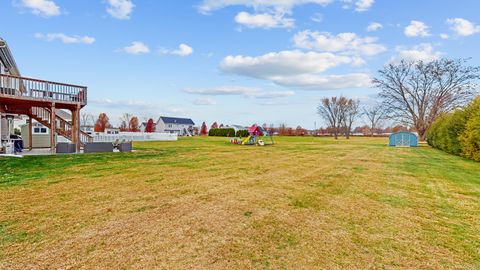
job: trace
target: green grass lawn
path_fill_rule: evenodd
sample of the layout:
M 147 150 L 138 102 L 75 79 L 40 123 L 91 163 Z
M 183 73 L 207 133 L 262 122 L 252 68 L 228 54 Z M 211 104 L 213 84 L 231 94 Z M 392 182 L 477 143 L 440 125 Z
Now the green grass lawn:
M 76 269 L 80 268 L 147 269 L 158 268 L 173 269 L 226 269 L 371 268 L 480 269 L 480 164 L 426 147 L 412 148 L 388 148 L 386 138 L 354 138 L 350 141 L 327 138 L 277 138 L 277 145 L 264 147 L 237 146 L 229 144 L 227 138 L 183 138 L 176 142 L 146 142 L 133 145 L 138 152 L 127 154 L 104 154 L 28 157 L 21 159 L 0 159 L 0 269 Z

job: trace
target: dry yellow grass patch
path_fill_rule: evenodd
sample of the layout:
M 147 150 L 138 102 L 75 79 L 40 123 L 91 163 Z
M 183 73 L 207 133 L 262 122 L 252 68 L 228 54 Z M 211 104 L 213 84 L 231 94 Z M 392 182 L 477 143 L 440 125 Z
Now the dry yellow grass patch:
M 398 149 L 385 147 L 385 139 L 358 139 L 335 142 L 329 138 L 280 138 L 277 145 L 263 148 L 230 145 L 225 138 L 189 138 L 176 142 L 140 143 L 134 145 L 140 152 L 123 155 L 86 155 L 71 157 L 32 157 L 17 161 L 0 161 L 4 178 L 0 183 L 0 268 L 17 269 L 34 268 L 45 269 L 58 268 L 67 269 L 116 268 L 139 269 L 161 268 L 232 269 L 258 268 L 277 269 L 346 268 L 456 268 L 471 269 L 480 267 L 480 168 L 478 164 L 425 147 L 417 149 Z

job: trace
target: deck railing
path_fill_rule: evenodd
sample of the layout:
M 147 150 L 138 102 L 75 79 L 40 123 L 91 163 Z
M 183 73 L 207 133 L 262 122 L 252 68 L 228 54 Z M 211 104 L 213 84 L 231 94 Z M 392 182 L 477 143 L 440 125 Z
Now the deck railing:
M 74 103 L 79 103 L 86 106 L 87 100 L 87 87 L 54 82 L 23 77 L 11 76 L 13 75 L 0 74 L 0 95 L 4 95 L 24 97 L 35 99 L 52 101 Z

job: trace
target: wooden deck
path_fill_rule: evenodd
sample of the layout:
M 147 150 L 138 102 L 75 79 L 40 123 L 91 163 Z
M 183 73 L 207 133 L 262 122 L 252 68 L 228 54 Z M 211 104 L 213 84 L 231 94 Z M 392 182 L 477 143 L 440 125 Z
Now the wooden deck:
M 30 119 L 29 123 L 31 124 L 33 119 L 51 129 L 51 152 L 55 153 L 55 142 L 54 133 L 65 137 L 77 145 L 77 153 L 84 143 L 91 141 L 91 137 L 81 131 L 79 122 L 80 116 L 80 110 L 87 105 L 87 87 L 24 77 L 0 74 L 0 112 L 21 115 L 27 115 Z M 70 111 L 72 116 L 71 123 L 55 114 L 56 109 L 65 109 Z M 28 146 L 31 150 L 31 145 Z M 32 141 L 30 136 L 30 142 Z
M 10 75 L 0 74 L 0 95 L 1 103 L 13 103 L 18 105 L 25 104 L 32 104 L 36 106 L 49 105 L 53 103 L 57 104 L 57 108 L 64 107 L 67 109 L 79 107 L 84 107 L 87 103 L 87 87 L 42 80 L 24 77 L 19 77 Z

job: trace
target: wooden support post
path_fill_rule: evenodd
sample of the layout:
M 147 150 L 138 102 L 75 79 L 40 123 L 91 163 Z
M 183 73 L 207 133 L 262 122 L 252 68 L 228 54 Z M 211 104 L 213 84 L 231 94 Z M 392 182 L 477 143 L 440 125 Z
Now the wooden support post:
M 81 128 L 80 113 L 81 108 L 77 104 L 76 117 L 76 139 L 77 137 L 76 152 L 79 153 L 80 153 L 81 143 L 81 135 L 80 137 L 81 132 Z
M 33 148 L 33 134 L 32 136 L 33 130 L 33 122 L 32 124 L 33 120 L 32 118 L 29 114 L 29 125 L 28 123 L 29 135 L 28 133 L 29 145 L 28 145 L 30 152 Z
M 56 114 L 55 103 L 52 103 L 50 115 L 50 134 L 51 150 L 52 154 L 55 154 L 56 146 L 55 140 L 56 128 Z
M 71 132 L 72 132 L 71 136 L 72 140 L 72 143 L 76 145 L 76 150 L 77 148 L 77 143 L 78 139 L 77 132 L 77 128 L 78 128 L 76 123 L 77 121 L 77 109 L 73 109 L 72 111 L 71 109 L 72 121 L 72 128 Z

